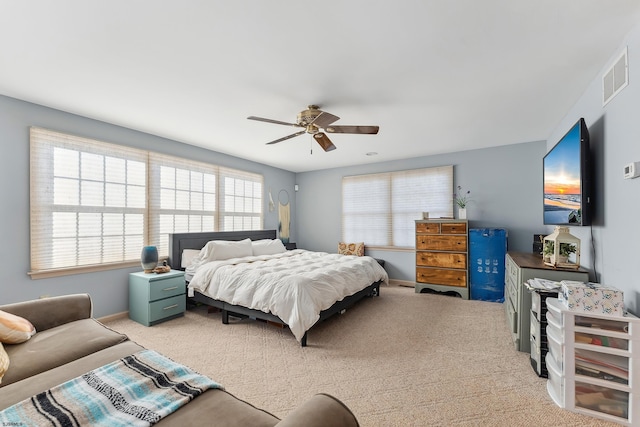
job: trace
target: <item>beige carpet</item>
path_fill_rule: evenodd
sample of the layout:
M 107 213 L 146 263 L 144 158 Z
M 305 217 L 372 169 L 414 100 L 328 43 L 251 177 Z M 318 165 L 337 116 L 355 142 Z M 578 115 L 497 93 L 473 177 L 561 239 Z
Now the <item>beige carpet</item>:
M 557 408 L 546 393 L 546 380 L 537 376 L 530 365 L 528 354 L 517 352 L 511 343 L 502 304 L 415 293 L 412 288 L 390 286 L 381 288 L 382 297 L 364 300 L 344 314 L 319 324 L 309 333 L 308 347 L 302 349 L 289 331 L 260 322 L 242 320 L 223 326 L 219 313 L 208 314 L 205 308 L 190 309 L 184 317 L 147 328 L 128 319 L 114 320 L 106 323 L 144 346 L 158 351 L 222 383 L 229 392 L 281 418 L 316 392 L 330 393 L 345 402 L 353 411 L 363 427 L 381 426 L 606 426 L 612 424 Z

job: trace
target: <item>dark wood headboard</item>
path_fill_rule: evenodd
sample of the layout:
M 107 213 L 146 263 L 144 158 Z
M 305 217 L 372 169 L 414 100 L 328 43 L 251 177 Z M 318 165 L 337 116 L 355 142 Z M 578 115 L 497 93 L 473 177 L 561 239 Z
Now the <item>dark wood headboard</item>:
M 276 239 L 276 230 L 248 230 L 246 231 L 208 232 L 186 233 L 179 233 L 169 234 L 169 257 L 168 261 L 172 268 L 176 270 L 182 270 L 181 263 L 181 258 L 183 250 L 188 249 L 202 249 L 208 241 L 216 240 L 239 241 L 248 238 L 252 240 L 271 239 Z

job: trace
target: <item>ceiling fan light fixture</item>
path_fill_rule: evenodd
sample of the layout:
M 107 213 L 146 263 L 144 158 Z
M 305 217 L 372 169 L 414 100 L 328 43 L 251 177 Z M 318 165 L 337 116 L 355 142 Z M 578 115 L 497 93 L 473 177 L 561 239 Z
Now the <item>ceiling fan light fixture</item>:
M 297 123 L 301 126 L 305 127 L 313 123 L 316 118 L 323 112 L 317 108 L 319 107 L 313 105 L 309 105 L 307 110 L 301 111 L 303 112 L 298 113 L 297 118 Z

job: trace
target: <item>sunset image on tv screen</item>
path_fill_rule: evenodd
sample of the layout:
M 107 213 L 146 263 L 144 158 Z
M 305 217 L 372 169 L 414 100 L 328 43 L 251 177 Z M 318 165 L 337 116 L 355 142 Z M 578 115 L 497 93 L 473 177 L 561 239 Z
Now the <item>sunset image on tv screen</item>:
M 544 162 L 544 224 L 567 224 L 580 222 L 581 190 L 580 169 L 581 163 L 580 148 L 580 129 L 577 124 L 567 134 L 545 157 Z

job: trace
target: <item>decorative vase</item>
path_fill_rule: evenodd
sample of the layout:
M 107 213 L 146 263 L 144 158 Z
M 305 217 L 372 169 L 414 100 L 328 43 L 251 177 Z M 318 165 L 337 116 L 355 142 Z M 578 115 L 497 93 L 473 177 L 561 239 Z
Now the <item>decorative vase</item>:
M 158 259 L 158 254 L 157 247 L 153 246 L 146 246 L 142 248 L 141 259 L 141 264 L 143 268 L 145 273 L 151 273 L 157 267 Z
M 458 212 L 459 219 L 467 219 L 467 212 L 466 208 L 460 208 L 459 207 Z

